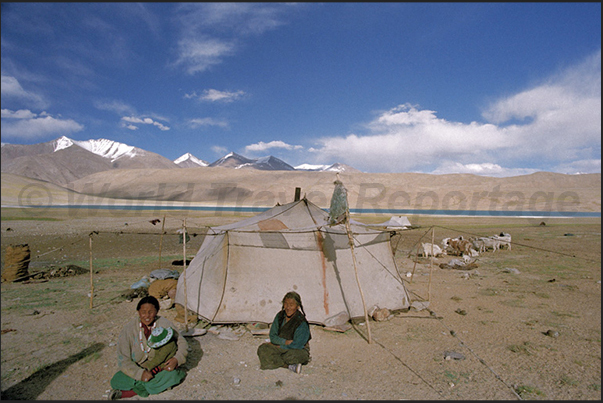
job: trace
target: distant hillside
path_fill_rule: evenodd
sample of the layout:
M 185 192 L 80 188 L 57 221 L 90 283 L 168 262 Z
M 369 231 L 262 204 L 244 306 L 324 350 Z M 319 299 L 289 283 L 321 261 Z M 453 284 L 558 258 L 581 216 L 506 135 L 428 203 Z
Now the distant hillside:
M 1 173 L 1 200 L 2 206 L 27 207 L 34 207 L 42 205 L 55 204 L 68 204 L 72 201 L 81 199 L 81 195 L 76 192 L 48 182 L 17 175 L 6 173 Z M 94 200 L 99 202 L 101 200 Z
M 601 211 L 601 174 L 571 175 L 543 172 L 528 175 L 504 178 L 497 178 L 466 174 L 435 175 L 411 173 L 394 174 L 352 173 L 343 172 L 340 177 L 347 189 L 350 208 L 477 210 L 522 210 Z M 268 171 L 202 167 L 171 170 L 114 170 L 97 173 L 71 182 L 68 187 L 76 191 L 103 197 L 189 202 L 216 205 L 261 206 L 271 207 L 277 203 L 283 204 L 293 200 L 296 186 L 301 188 L 301 194 L 323 208 L 329 207 L 336 176 L 335 172 Z

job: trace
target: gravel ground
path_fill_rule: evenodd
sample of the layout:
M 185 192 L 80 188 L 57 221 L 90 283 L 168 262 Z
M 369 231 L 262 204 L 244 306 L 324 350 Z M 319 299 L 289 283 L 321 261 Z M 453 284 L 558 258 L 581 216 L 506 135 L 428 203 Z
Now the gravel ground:
M 468 228 L 465 224 L 436 230 L 436 238 L 455 236 L 463 231 L 510 232 L 516 240 L 511 250 L 484 253 L 475 270 L 445 270 L 437 266 L 455 257 L 436 258 L 432 267 L 428 258 L 415 263 L 407 254 L 428 228 L 425 218 L 422 229 L 411 231 L 394 242 L 399 271 L 415 273 L 406 284 L 414 300 L 429 300 L 429 309 L 399 313 L 386 321 L 359 324 L 342 334 L 312 324 L 311 361 L 298 375 L 285 369 L 260 371 L 256 351 L 267 335 L 254 336 L 242 326 L 229 326 L 189 339 L 189 360 L 184 367 L 189 374 L 181 385 L 158 395 L 130 400 L 477 400 L 601 400 L 601 355 L 600 220 L 560 222 L 542 228 L 527 222 L 495 221 Z M 86 275 L 51 279 L 45 282 L 2 283 L 2 399 L 51 400 L 106 400 L 110 379 L 117 369 L 115 344 L 122 325 L 135 314 L 136 300 L 129 302 L 118 296 L 130 285 L 155 268 L 155 262 L 136 258 L 157 254 L 160 227 L 151 225 L 147 216 L 70 218 L 57 221 L 2 220 L 2 257 L 8 244 L 28 243 L 32 251 L 31 271 L 75 261 L 85 266 L 89 255 L 89 233 L 99 231 L 93 237 L 94 266 L 103 267 L 93 272 L 95 299 L 92 309 L 89 305 L 90 276 Z M 174 232 L 183 222 L 173 217 L 166 228 L 170 235 L 161 240 L 166 263 L 183 252 Z M 201 243 L 204 225 L 214 225 L 218 218 L 190 218 L 186 221 L 195 235 L 187 247 L 192 257 Z M 163 316 L 175 320 L 174 308 L 160 311 Z M 235 332 L 236 340 L 223 339 L 225 332 Z M 105 267 L 104 259 L 124 259 Z M 220 217 L 221 224 L 238 220 L 232 217 Z M 371 343 L 366 340 L 370 325 Z M 175 322 L 182 331 L 183 323 Z

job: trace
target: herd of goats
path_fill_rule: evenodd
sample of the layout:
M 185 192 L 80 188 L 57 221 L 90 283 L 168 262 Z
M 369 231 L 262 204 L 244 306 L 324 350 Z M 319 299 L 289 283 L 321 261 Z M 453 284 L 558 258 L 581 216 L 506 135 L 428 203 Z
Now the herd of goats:
M 499 249 L 504 248 L 511 249 L 511 235 L 507 233 L 502 232 L 499 234 L 487 237 L 471 237 L 466 239 L 462 236 L 455 238 L 444 238 L 441 242 L 441 246 L 436 244 L 428 243 L 422 243 L 422 250 L 419 250 L 419 255 L 426 257 L 432 256 L 437 257 L 444 255 L 452 255 L 461 256 L 466 259 L 476 257 L 480 254 L 490 250 L 494 252 Z

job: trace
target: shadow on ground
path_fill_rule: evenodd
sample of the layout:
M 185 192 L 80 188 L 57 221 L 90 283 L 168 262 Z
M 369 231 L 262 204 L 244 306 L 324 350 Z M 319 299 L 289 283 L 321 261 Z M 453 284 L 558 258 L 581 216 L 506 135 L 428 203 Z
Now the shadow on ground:
M 46 388 L 53 381 L 71 365 L 84 358 L 90 355 L 100 351 L 106 346 L 102 343 L 96 343 L 83 350 L 65 359 L 49 365 L 37 371 L 27 378 L 15 385 L 1 392 L 1 400 L 35 400 Z

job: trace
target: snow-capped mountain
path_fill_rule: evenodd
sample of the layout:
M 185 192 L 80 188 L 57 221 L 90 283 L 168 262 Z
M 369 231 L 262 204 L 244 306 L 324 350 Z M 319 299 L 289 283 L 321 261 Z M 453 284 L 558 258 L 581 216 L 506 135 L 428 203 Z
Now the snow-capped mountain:
M 79 141 L 63 136 L 52 141 L 30 145 L 2 143 L 1 152 L 1 162 L 2 172 L 10 173 L 63 185 L 95 173 L 113 169 L 124 169 L 143 168 L 162 169 L 201 167 L 221 167 L 237 169 L 245 169 L 293 171 L 361 172 L 344 164 L 318 165 L 303 164 L 295 168 L 278 158 L 271 156 L 251 159 L 232 152 L 219 159 L 211 164 L 195 157 L 190 153 L 186 153 L 177 159 L 172 161 L 160 155 L 143 149 L 107 139 L 95 139 Z
M 186 153 L 172 162 L 183 168 L 200 167 L 204 167 L 209 166 L 209 163 L 203 160 L 199 159 L 190 153 Z
M 344 164 L 339 163 L 335 163 L 331 165 L 322 165 L 302 164 L 295 167 L 295 170 L 312 171 L 317 171 L 324 172 L 322 171 L 333 172 L 346 172 L 350 173 L 355 172 L 362 172 L 352 167 Z
M 76 141 L 64 136 L 51 141 L 30 145 L 4 144 L 1 149 L 1 171 L 63 185 L 91 174 L 112 169 L 118 169 L 148 168 L 163 169 L 180 168 L 174 162 L 158 154 L 121 143 L 105 139 L 81 141 Z
M 302 164 L 294 167 L 296 170 L 311 171 L 321 171 L 325 170 L 331 166 L 329 165 L 320 165 L 306 164 Z
M 209 163 L 209 167 L 217 167 L 236 168 L 244 165 L 253 163 L 253 160 L 242 156 L 234 152 L 230 152 L 230 153 L 224 156 L 210 164 Z
M 125 157 L 133 158 L 137 155 L 145 155 L 147 151 L 133 146 L 106 139 L 94 139 L 83 141 L 79 141 L 73 140 L 65 136 L 62 136 L 54 141 L 55 145 L 54 152 L 76 145 L 102 157 L 110 159 L 112 162 L 120 158 Z
M 208 167 L 224 167 L 238 169 L 248 169 L 271 170 L 295 170 L 295 168 L 281 160 L 275 157 L 271 156 L 253 159 L 246 158 L 236 153 L 232 152 L 212 163 Z
M 244 165 L 237 168 L 244 168 L 248 167 L 263 170 L 295 170 L 294 167 L 275 157 L 271 156 L 266 156 L 268 157 L 263 157 L 255 159 L 253 163 L 248 165 Z
M 356 173 L 361 172 L 361 171 L 348 165 L 340 163 L 334 163 L 322 171 L 339 172 Z

